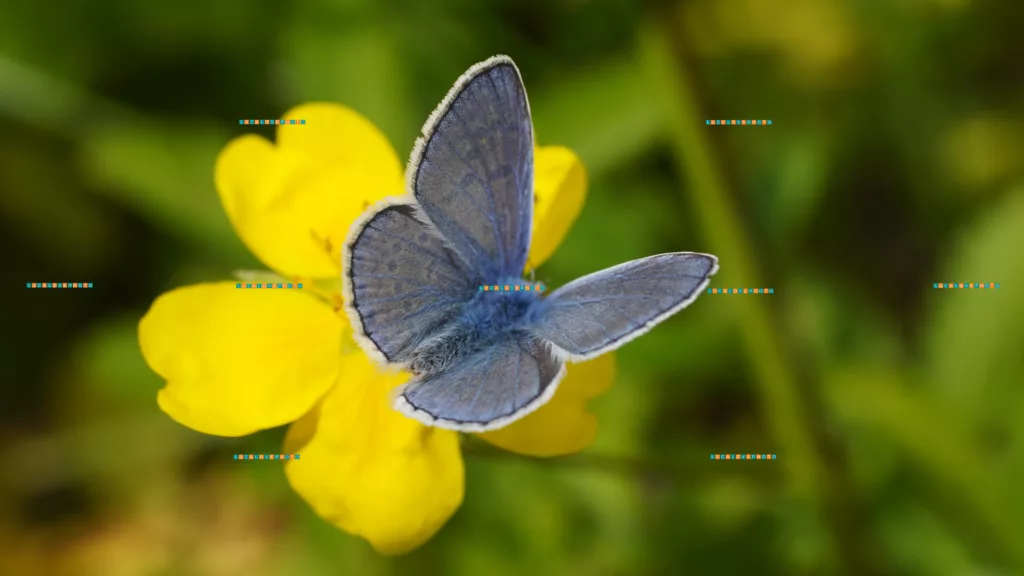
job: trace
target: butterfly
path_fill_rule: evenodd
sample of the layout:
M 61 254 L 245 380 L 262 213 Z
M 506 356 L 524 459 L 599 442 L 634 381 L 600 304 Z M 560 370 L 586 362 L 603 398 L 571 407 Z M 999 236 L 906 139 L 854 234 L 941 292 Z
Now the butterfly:
M 530 109 L 520 73 L 510 57 L 496 56 L 475 65 L 461 76 L 426 122 L 407 165 L 407 197 L 387 199 L 368 209 L 352 226 L 342 255 L 344 304 L 357 342 L 377 362 L 411 372 L 412 380 L 397 389 L 394 405 L 400 412 L 427 425 L 468 432 L 498 429 L 524 416 L 549 401 L 566 371 L 565 362 L 587 360 L 622 346 L 693 302 L 718 268 L 716 256 L 689 252 L 667 253 L 631 261 L 580 278 L 546 294 L 522 278 L 530 246 L 534 203 L 534 141 Z M 521 286 L 522 290 L 482 291 L 482 285 Z

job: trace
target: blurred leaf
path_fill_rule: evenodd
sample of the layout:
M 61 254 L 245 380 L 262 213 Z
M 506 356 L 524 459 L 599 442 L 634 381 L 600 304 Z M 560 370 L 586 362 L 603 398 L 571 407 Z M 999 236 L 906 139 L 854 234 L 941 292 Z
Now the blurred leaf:
M 1001 283 L 998 289 L 930 290 L 934 316 L 929 329 L 925 330 L 928 383 L 959 410 L 965 410 L 973 417 L 979 417 L 987 412 L 1001 413 L 1008 420 L 1018 420 L 1024 412 L 1024 392 L 1020 378 L 1024 362 L 1020 354 L 1024 333 L 1024 261 L 1019 252 L 1024 243 L 1024 190 L 1017 189 L 1006 195 L 999 204 L 995 205 L 964 233 L 953 255 L 935 282 Z
M 708 527 L 728 533 L 735 533 L 745 524 L 751 521 L 756 513 L 764 510 L 765 495 L 761 493 L 758 487 L 742 477 L 735 476 L 721 476 L 714 482 L 703 487 L 701 494 L 695 496 L 696 503 L 708 521 Z
M 714 296 L 707 295 L 700 298 L 683 312 L 659 325 L 650 337 L 638 339 L 618 352 L 623 367 L 638 374 L 642 380 L 649 381 L 658 377 L 671 381 L 673 390 L 679 396 L 685 396 L 705 388 L 705 380 L 712 380 L 722 369 L 724 364 L 737 355 L 735 343 L 735 327 L 731 322 L 721 321 L 730 314 L 726 309 L 728 305 Z
M 419 118 L 410 102 L 407 71 L 400 53 L 398 40 L 391 29 L 371 20 L 345 34 L 338 34 L 333 28 L 323 26 L 318 11 L 310 11 L 287 31 L 285 47 L 286 78 L 294 82 L 296 90 L 285 97 L 293 100 L 284 104 L 288 106 L 303 102 L 323 101 L 340 103 L 353 109 L 373 122 L 389 139 L 401 158 L 407 157 L 429 110 Z M 436 96 L 439 103 L 442 93 Z
M 687 35 L 695 38 L 697 47 L 706 54 L 719 56 L 733 52 L 754 49 L 768 50 L 781 55 L 795 79 L 813 86 L 844 80 L 850 73 L 848 63 L 858 48 L 851 20 L 846 17 L 844 3 L 837 0 L 789 0 L 783 3 L 772 4 L 749 2 L 742 0 L 729 0 L 722 2 L 696 2 L 687 4 L 686 18 L 682 20 Z M 770 20 L 772 25 L 763 25 Z
M 62 272 L 61 279 L 89 281 L 96 278 L 81 276 L 109 268 L 116 258 L 113 246 L 118 242 L 116 220 L 95 203 L 94 199 L 84 195 L 75 174 L 53 169 L 53 163 L 62 159 L 59 155 L 39 153 L 40 148 L 21 141 L 4 141 L 0 146 L 0 188 L 13 191 L 0 194 L 0 214 L 4 219 L 4 227 L 14 233 L 58 264 Z M 39 270 L 40 264 L 38 260 L 29 264 L 34 269 Z
M 957 497 L 962 498 L 972 517 L 990 533 L 985 536 L 1007 561 L 1014 562 L 1017 570 L 1024 569 L 1024 554 L 1018 545 L 1024 538 L 1020 517 L 1011 514 L 1002 504 L 1008 496 L 989 472 L 992 468 L 972 451 L 964 417 L 954 412 L 944 410 L 920 391 L 915 392 L 907 389 L 899 374 L 886 369 L 874 369 L 866 366 L 840 371 L 832 376 L 827 388 L 830 409 L 842 421 L 879 431 L 898 446 L 933 478 L 939 481 Z
M 160 125 L 149 123 L 114 124 L 97 126 L 82 137 L 81 168 L 103 191 L 129 208 L 143 215 L 159 228 L 177 234 L 198 247 L 201 252 L 217 254 L 226 261 L 238 265 L 250 265 L 254 260 L 237 237 L 224 213 L 213 185 L 213 167 L 220 150 L 228 140 L 227 132 L 206 126 Z
M 905 348 L 892 318 L 887 316 L 869 296 L 847 285 L 836 282 L 809 270 L 798 277 L 788 279 L 786 294 L 788 307 L 785 321 L 794 339 L 806 352 L 806 362 L 814 364 L 806 367 L 820 374 L 829 371 L 833 366 L 855 361 L 894 365 L 904 360 L 906 356 Z
M 789 240 L 806 225 L 808 218 L 813 214 L 818 202 L 825 190 L 830 152 L 816 133 L 787 133 L 786 136 L 776 137 L 770 153 L 762 166 L 770 189 L 750 200 L 764 216 L 770 235 L 783 241 Z M 764 188 L 754 185 L 749 188 L 755 192 Z
M 120 411 L 151 413 L 156 412 L 156 392 L 164 383 L 145 363 L 138 344 L 138 317 L 133 314 L 120 316 L 98 324 L 90 331 L 85 333 L 77 342 L 74 356 L 77 360 L 75 372 L 81 376 L 81 385 L 73 392 L 80 397 L 71 405 L 79 409 L 86 405 L 96 408 L 119 407 Z
M 931 326 L 925 333 L 928 383 L 941 399 L 973 425 L 971 432 L 985 441 L 982 446 L 993 462 L 1005 462 L 1004 474 L 994 476 L 1007 490 L 1006 506 L 1017 518 L 1024 517 L 1024 492 L 1018 489 L 1024 482 L 1024 391 L 1021 385 L 1024 372 L 1021 344 L 1024 340 L 1024 290 L 1024 261 L 1018 252 L 1024 244 L 1024 191 L 1017 189 L 1008 194 L 965 233 L 940 282 L 1000 282 L 999 289 L 932 290 L 931 299 L 935 311 Z
M 472 459 L 469 464 L 467 500 L 456 518 L 455 534 L 447 532 L 442 537 L 455 539 L 447 549 L 456 573 L 536 574 L 540 575 L 577 573 L 628 572 L 640 559 L 641 532 L 637 512 L 638 489 L 630 478 L 598 470 L 560 469 L 532 464 L 529 460 L 511 459 Z M 475 528 L 482 522 L 489 522 L 497 527 L 493 530 L 483 531 Z
M 576 151 L 591 175 L 600 175 L 627 162 L 652 145 L 662 134 L 663 122 L 657 107 L 651 105 L 649 95 L 644 88 L 642 71 L 633 60 L 609 62 L 567 77 L 559 83 L 540 93 L 531 92 L 531 105 L 539 143 L 565 145 Z
M 645 441 L 647 437 L 647 428 L 653 421 L 653 414 L 657 407 L 656 400 L 652 394 L 648 393 L 651 389 L 650 382 L 642 377 L 642 372 L 620 370 L 611 388 L 603 394 L 590 402 L 590 408 L 598 419 L 598 432 L 593 445 L 589 450 L 595 453 L 637 455 L 642 457 L 646 455 Z
M 1021 127 L 1014 118 L 996 117 L 989 115 L 979 115 L 952 125 L 941 144 L 941 161 L 958 181 L 965 186 L 964 191 L 976 192 L 1011 175 L 1021 176 L 1021 157 L 1024 152 L 1024 140 L 1020 137 Z
M 890 550 L 899 574 L 904 575 L 936 576 L 981 574 L 977 565 L 972 561 L 970 553 L 957 538 L 955 534 L 950 533 L 943 524 L 942 520 L 929 511 L 913 504 L 912 506 L 888 507 L 882 520 L 881 531 Z
M 0 114 L 19 119 L 29 125 L 71 137 L 77 135 L 76 131 L 99 120 L 106 121 L 115 118 L 126 121 L 134 117 L 131 112 L 120 106 L 97 96 L 81 88 L 75 82 L 68 82 L 66 77 L 57 77 L 0 53 Z

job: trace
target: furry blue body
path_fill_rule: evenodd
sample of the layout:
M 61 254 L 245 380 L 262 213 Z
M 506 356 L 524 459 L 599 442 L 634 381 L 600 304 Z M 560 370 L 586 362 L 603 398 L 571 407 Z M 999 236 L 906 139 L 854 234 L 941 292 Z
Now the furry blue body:
M 444 329 L 439 334 L 424 341 L 414 349 L 410 371 L 417 376 L 426 377 L 442 372 L 465 358 L 489 347 L 512 332 L 528 333 L 537 318 L 542 301 L 538 291 L 476 291 L 472 299 L 465 303 L 459 313 L 448 321 Z M 494 284 L 509 285 L 530 285 L 519 280 L 504 280 Z

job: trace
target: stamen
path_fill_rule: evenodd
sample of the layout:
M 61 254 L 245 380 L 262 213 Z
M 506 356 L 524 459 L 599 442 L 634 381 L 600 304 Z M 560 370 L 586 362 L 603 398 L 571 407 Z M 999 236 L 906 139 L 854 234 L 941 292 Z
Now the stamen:
M 320 247 L 324 249 L 329 256 L 333 256 L 333 245 L 331 241 L 330 237 L 322 237 L 314 230 L 310 228 L 310 234 L 316 244 Z

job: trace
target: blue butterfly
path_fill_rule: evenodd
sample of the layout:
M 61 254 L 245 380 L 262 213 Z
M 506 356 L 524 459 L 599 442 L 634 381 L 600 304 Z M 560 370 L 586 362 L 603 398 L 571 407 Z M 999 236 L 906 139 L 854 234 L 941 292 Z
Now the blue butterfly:
M 468 69 L 427 120 L 407 167 L 407 198 L 385 200 L 367 211 L 352 227 L 343 256 L 343 286 L 347 311 L 359 345 L 376 361 L 410 371 L 414 378 L 398 390 L 394 406 L 401 412 L 428 425 L 471 433 L 501 428 L 535 410 L 551 398 L 565 372 L 565 362 L 586 360 L 622 346 L 694 301 L 717 269 L 716 256 L 685 252 L 662 254 L 624 263 L 577 279 L 543 298 L 539 291 L 479 291 L 481 285 L 531 285 L 522 278 L 530 245 L 533 207 L 533 133 L 529 104 L 518 69 L 509 57 L 495 56 Z

